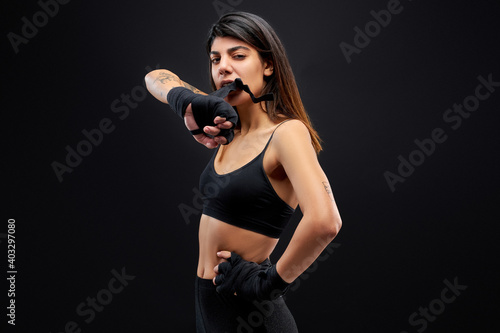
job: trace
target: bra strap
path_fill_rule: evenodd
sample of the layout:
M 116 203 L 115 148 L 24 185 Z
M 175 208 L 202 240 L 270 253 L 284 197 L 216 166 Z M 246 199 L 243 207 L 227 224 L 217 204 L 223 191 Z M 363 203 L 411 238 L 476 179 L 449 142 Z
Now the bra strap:
M 282 125 L 282 124 L 291 120 L 293 120 L 293 118 L 285 120 L 278 124 L 274 130 L 273 131 L 265 147 L 264 148 L 264 152 L 267 148 L 267 147 L 271 141 L 271 138 L 272 140 L 274 134 L 278 127 Z
M 292 119 L 288 119 L 283 121 L 277 125 L 275 129 L 273 131 L 271 137 L 272 139 L 272 135 L 273 137 L 275 131 L 276 131 L 278 127 L 282 125 L 282 124 L 291 120 L 293 120 L 293 117 Z

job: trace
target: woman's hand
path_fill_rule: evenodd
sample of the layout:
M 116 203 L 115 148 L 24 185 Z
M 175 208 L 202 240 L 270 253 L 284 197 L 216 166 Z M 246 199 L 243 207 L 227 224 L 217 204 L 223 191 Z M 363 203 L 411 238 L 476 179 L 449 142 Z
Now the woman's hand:
M 196 141 L 210 149 L 216 148 L 220 144 L 225 144 L 228 140 L 223 136 L 217 136 L 220 132 L 221 129 L 229 129 L 233 127 L 233 124 L 225 118 L 217 116 L 214 120 L 215 126 L 205 126 L 203 129 L 204 133 L 193 135 Z M 192 110 L 190 103 L 186 109 L 184 117 L 185 124 L 188 130 L 192 131 L 200 128 L 197 126 Z M 205 134 L 208 134 L 214 136 L 214 138 L 209 137 Z
M 221 294 L 232 295 L 236 295 L 249 301 L 256 300 L 273 300 L 284 294 L 288 288 L 289 284 L 283 280 L 277 272 L 276 267 L 269 262 L 265 262 L 261 264 L 244 260 L 237 254 L 233 252 L 223 251 L 217 253 L 218 257 L 226 260 L 213 268 L 216 274 L 213 283 L 217 286 L 216 291 Z
M 220 251 L 216 253 L 218 257 L 227 260 L 223 262 L 226 262 L 231 256 L 231 252 L 227 251 Z M 219 275 L 220 274 L 218 269 L 219 267 L 219 265 L 217 265 L 214 267 L 214 271 L 216 274 L 216 277 L 215 276 L 213 279 L 214 286 L 216 284 L 215 281 L 216 278 L 218 274 Z

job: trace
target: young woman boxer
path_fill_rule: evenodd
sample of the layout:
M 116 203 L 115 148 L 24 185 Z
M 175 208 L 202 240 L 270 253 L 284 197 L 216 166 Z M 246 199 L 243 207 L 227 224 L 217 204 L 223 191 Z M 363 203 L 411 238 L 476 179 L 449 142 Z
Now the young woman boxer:
M 210 62 L 211 84 L 215 92 L 208 95 L 181 80 L 178 76 L 167 70 L 155 70 L 146 76 L 147 87 L 156 98 L 169 105 L 180 116 L 197 141 L 209 148 L 217 148 L 200 177 L 200 190 L 205 196 L 204 207 L 199 226 L 199 256 L 196 281 L 196 315 L 198 332 L 274 332 L 297 332 L 296 324 L 282 297 L 288 286 L 311 265 L 341 228 L 341 220 L 328 180 L 316 157 L 322 147 L 302 103 L 292 71 L 283 46 L 273 29 L 261 18 L 250 13 L 234 12 L 223 16 L 211 27 L 206 47 Z M 281 233 L 298 205 L 301 209 L 303 216 L 283 254 L 275 264 L 271 263 L 269 257 L 276 245 Z M 263 306 L 267 310 L 259 317 L 251 314 L 262 313 Z M 225 184 L 215 190 L 213 184 Z

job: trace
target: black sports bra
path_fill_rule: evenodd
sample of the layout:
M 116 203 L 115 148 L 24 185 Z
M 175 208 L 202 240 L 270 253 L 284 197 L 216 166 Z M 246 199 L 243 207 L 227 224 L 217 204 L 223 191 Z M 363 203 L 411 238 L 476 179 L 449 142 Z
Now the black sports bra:
M 214 160 L 218 150 L 216 150 L 200 177 L 200 190 L 204 197 L 203 214 L 213 217 L 223 222 L 274 238 L 278 238 L 295 210 L 279 197 L 272 186 L 263 167 L 263 160 L 265 152 L 277 128 L 286 120 L 278 125 L 271 135 L 266 145 L 260 154 L 256 156 L 253 160 L 236 170 L 222 175 L 217 174 L 214 168 Z

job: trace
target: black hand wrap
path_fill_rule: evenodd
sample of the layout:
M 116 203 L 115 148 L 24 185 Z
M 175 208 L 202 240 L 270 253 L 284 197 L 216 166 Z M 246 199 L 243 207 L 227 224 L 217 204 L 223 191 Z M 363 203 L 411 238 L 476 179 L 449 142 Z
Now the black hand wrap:
M 220 97 L 209 95 L 203 95 L 197 94 L 186 88 L 182 87 L 176 87 L 171 89 L 167 95 L 167 101 L 176 114 L 183 118 L 184 118 L 186 108 L 190 103 L 195 121 L 200 128 L 189 132 L 193 135 L 204 133 L 202 129 L 205 126 L 215 126 L 214 119 L 218 116 L 226 118 L 226 121 L 233 123 L 233 127 L 238 123 L 238 116 L 234 108 Z M 227 144 L 232 141 L 234 136 L 233 129 L 221 129 L 219 135 L 224 136 L 227 140 Z
M 231 256 L 227 262 L 220 263 L 218 267 L 219 275 L 216 276 L 215 281 L 217 286 L 216 291 L 221 294 L 232 295 L 236 294 L 237 296 L 242 297 L 249 301 L 256 300 L 273 300 L 286 293 L 287 289 L 290 284 L 284 281 L 279 275 L 276 270 L 276 266 L 269 263 L 260 265 L 254 262 L 243 260 L 240 256 L 231 251 Z
M 253 95 L 248 86 L 243 84 L 241 80 L 238 78 L 230 84 L 218 90 L 213 92 L 209 95 L 203 95 L 197 94 L 186 88 L 182 87 L 176 87 L 171 89 L 167 95 L 167 101 L 176 114 L 180 117 L 184 118 L 186 108 L 190 103 L 192 109 L 194 118 L 199 128 L 189 132 L 193 135 L 204 133 L 202 128 L 206 126 L 215 126 L 214 119 L 219 116 L 224 118 L 234 124 L 233 128 L 220 130 L 219 136 L 224 136 L 227 140 L 226 144 L 230 143 L 234 136 L 233 130 L 238 121 L 238 115 L 235 109 L 223 99 L 233 91 L 239 90 L 243 90 L 247 92 L 255 103 L 267 100 L 273 100 L 273 95 L 270 93 L 257 98 Z
M 224 98 L 229 95 L 232 91 L 242 90 L 248 93 L 254 103 L 258 103 L 262 101 L 272 101 L 274 98 L 273 94 L 271 93 L 266 94 L 259 97 L 255 97 L 248 86 L 244 84 L 240 78 L 236 78 L 232 83 L 219 89 L 215 91 L 210 94 L 211 95 L 219 97 Z

